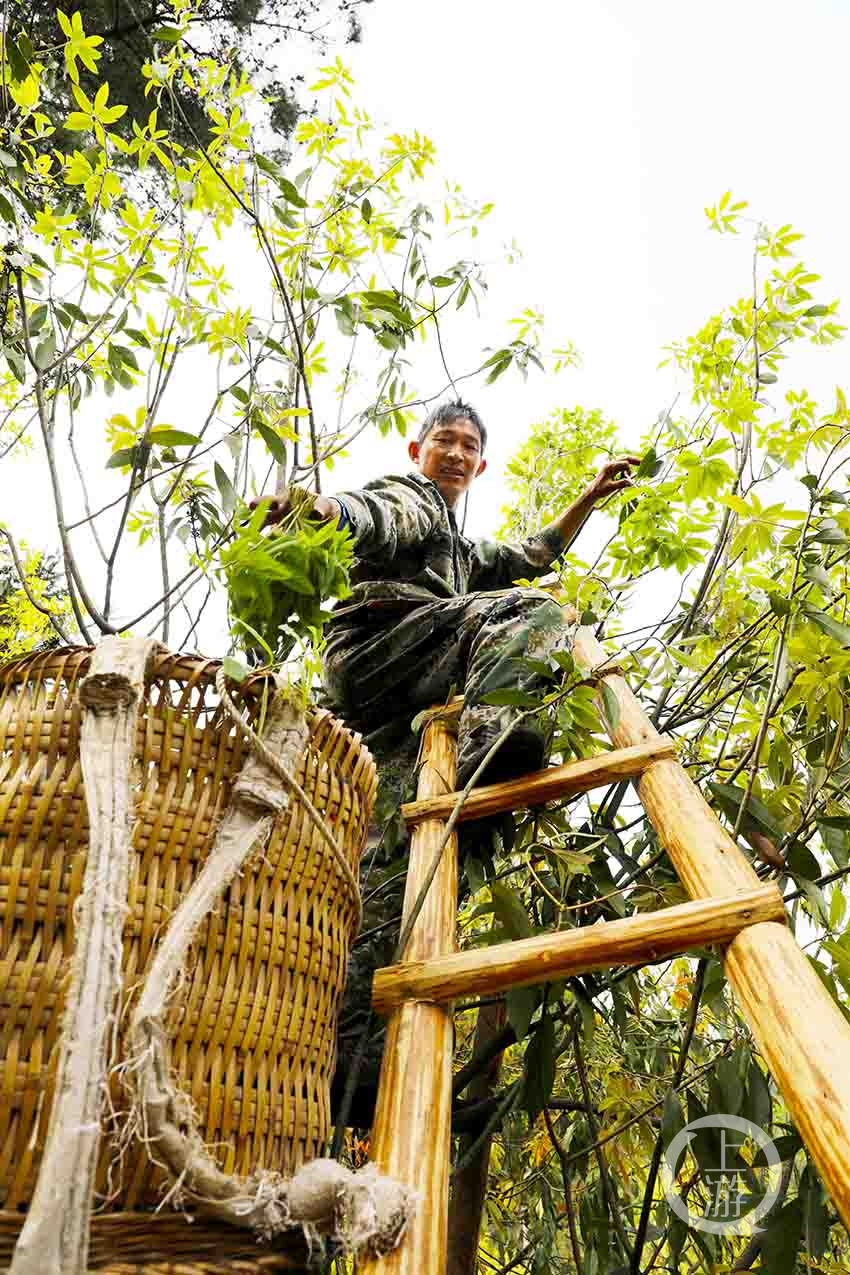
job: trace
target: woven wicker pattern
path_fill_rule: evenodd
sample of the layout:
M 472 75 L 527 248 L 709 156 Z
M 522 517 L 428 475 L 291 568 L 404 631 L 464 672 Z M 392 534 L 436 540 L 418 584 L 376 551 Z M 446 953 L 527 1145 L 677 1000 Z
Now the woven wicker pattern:
M 92 1219 L 90 1234 L 89 1269 L 107 1275 L 203 1275 L 209 1272 L 231 1272 L 235 1275 L 258 1275 L 284 1271 L 316 1274 L 317 1266 L 309 1264 L 309 1253 L 300 1231 L 288 1232 L 279 1237 L 273 1249 L 258 1243 L 254 1234 L 197 1215 L 190 1226 L 182 1214 L 163 1210 L 158 1213 L 109 1213 L 97 1215 Z M 24 1214 L 0 1211 L 0 1270 L 6 1269 L 24 1219 Z
M 171 1007 L 169 1025 L 177 1084 L 191 1096 L 204 1137 L 225 1171 L 245 1174 L 262 1166 L 288 1173 L 322 1152 L 329 1130 L 329 1082 L 335 1054 L 335 1025 L 348 954 L 353 906 L 338 868 L 296 803 L 276 820 L 270 839 L 230 888 L 220 909 L 200 929 L 193 945 L 193 964 Z M 31 1196 L 47 1126 L 64 983 L 73 947 L 73 907 L 81 885 L 87 845 L 87 821 L 78 754 L 80 716 L 73 689 L 88 667 L 88 649 L 68 648 L 18 660 L 0 668 L 0 1079 L 0 1205 L 15 1210 Z M 124 942 L 124 987 L 130 997 L 143 975 L 160 932 L 189 887 L 210 846 L 248 745 L 219 705 L 213 683 L 217 662 L 163 653 L 157 658 L 139 725 L 134 858 Z M 372 758 L 356 736 L 323 710 L 313 712 L 308 752 L 296 778 L 329 822 L 355 874 L 374 798 L 376 779 Z M 133 1209 L 160 1199 L 162 1181 L 138 1142 L 122 1148 L 118 1136 L 105 1139 L 97 1189 L 110 1208 Z M 256 677 L 238 689 L 237 703 L 259 729 L 266 682 Z M 114 1077 L 115 1134 L 121 1129 L 122 1086 Z

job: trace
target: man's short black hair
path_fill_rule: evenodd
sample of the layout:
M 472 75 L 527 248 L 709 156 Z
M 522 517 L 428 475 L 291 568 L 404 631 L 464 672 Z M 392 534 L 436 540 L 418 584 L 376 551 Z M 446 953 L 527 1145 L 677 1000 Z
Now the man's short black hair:
M 479 434 L 482 456 L 485 449 L 487 438 L 487 431 L 479 414 L 473 406 L 458 399 L 440 405 L 432 410 L 426 418 L 419 432 L 418 441 L 420 446 L 432 430 L 438 426 L 447 425 L 458 420 L 467 421 L 477 429 Z

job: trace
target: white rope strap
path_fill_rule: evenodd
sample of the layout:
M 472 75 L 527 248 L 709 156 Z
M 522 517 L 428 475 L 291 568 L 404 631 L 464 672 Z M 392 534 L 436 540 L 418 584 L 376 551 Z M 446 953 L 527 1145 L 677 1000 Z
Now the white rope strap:
M 281 779 L 288 791 L 300 801 L 313 824 L 331 851 L 348 887 L 355 909 L 355 933 L 359 930 L 362 918 L 362 901 L 358 882 L 351 868 L 333 836 L 326 821 L 294 777 L 266 745 L 232 700 L 226 688 L 226 679 L 223 668 L 219 666 L 215 679 L 216 690 L 230 717 L 242 732 L 253 750 L 266 765 Z

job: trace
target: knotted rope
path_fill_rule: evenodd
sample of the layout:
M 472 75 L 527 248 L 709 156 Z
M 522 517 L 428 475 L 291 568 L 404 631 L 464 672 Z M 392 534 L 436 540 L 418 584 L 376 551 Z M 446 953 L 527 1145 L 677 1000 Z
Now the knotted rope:
M 354 934 L 359 930 L 362 919 L 362 902 L 358 881 L 333 836 L 326 821 L 295 778 L 274 753 L 270 750 L 238 708 L 227 690 L 224 669 L 220 666 L 215 675 L 216 690 L 230 718 L 243 734 L 256 755 L 284 784 L 288 791 L 300 801 L 313 824 L 330 850 L 341 872 L 350 892 L 355 911 Z

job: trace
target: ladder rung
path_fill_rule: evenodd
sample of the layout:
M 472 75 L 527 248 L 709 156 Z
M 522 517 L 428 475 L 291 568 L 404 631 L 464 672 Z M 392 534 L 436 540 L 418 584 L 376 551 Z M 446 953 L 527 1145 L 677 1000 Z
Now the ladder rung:
M 539 805 L 557 798 L 579 794 L 615 781 L 640 775 L 654 761 L 675 756 L 675 745 L 669 737 L 661 736 L 648 742 L 530 773 L 517 779 L 472 789 L 459 812 L 459 821 L 473 820 L 505 811 Z M 409 826 L 427 819 L 448 819 L 461 793 L 454 792 L 445 795 L 406 803 L 401 806 L 402 816 Z
M 727 943 L 743 928 L 762 922 L 786 922 L 782 896 L 775 885 L 764 885 L 742 893 L 691 902 L 620 920 L 528 938 L 425 960 L 401 963 L 379 969 L 374 975 L 372 1005 L 382 1015 L 410 1000 L 445 1002 L 457 997 L 495 994 L 515 986 L 526 986 L 620 964 L 642 964 L 677 955 L 695 947 Z

